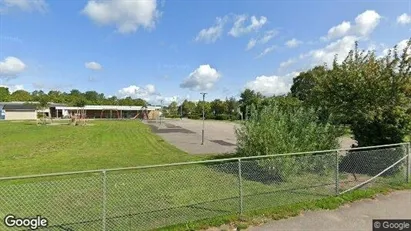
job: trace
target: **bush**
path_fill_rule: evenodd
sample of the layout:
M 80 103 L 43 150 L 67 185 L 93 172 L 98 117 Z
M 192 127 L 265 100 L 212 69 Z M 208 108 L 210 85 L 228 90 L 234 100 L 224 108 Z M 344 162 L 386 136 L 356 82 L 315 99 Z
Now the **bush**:
M 284 103 L 280 104 L 274 100 L 269 105 L 259 111 L 254 110 L 248 121 L 244 123 L 236 132 L 238 142 L 237 151 L 240 156 L 254 156 L 278 154 L 284 153 L 309 151 L 335 149 L 339 146 L 337 139 L 342 133 L 342 130 L 328 123 L 320 123 L 314 110 L 305 109 L 294 105 L 288 106 Z M 256 162 L 259 168 L 272 179 L 284 181 L 293 173 L 300 171 L 320 173 L 324 173 L 333 163 L 334 159 L 329 156 L 325 155 L 312 158 L 302 158 L 296 157 L 263 159 Z
M 187 116 L 189 117 L 187 118 L 197 120 L 203 117 L 197 114 L 192 114 Z
M 209 114 L 205 114 L 205 118 L 208 119 L 213 119 L 211 120 L 215 119 L 215 115 L 211 113 L 207 113 Z
M 216 115 L 215 118 L 217 120 L 229 120 L 229 115 L 225 114 L 218 114 L 220 115 Z

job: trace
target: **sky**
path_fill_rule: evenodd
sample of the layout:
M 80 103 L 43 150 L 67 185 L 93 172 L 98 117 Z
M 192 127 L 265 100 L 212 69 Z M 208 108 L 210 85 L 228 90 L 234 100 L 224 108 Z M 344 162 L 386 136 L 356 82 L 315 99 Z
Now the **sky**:
M 382 55 L 395 45 L 402 49 L 411 35 L 411 1 L 323 1 L 227 0 L 79 0 L 0 0 L 0 85 L 9 87 L 11 91 L 22 89 L 29 91 L 40 90 L 47 92 L 51 90 L 68 91 L 75 89 L 82 91 L 94 90 L 109 96 L 142 98 L 152 103 L 202 99 L 201 92 L 207 92 L 206 100 L 221 99 L 236 97 L 247 87 L 268 96 L 283 94 L 289 91 L 293 78 L 300 72 L 324 63 L 331 63 L 335 55 L 343 59 L 358 40 L 360 48 L 376 51 L 377 55 Z

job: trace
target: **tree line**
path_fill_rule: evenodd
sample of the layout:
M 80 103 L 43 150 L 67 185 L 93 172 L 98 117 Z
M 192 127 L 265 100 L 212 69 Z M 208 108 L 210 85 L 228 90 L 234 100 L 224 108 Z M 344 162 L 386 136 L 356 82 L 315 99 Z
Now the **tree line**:
M 103 93 L 99 93 L 95 91 L 90 91 L 82 92 L 76 89 L 74 89 L 67 93 L 68 92 L 55 91 L 53 90 L 46 93 L 41 90 L 36 90 L 30 93 L 30 92 L 23 90 L 18 90 L 11 93 L 8 88 L 4 87 L 0 87 L 0 102 L 20 101 L 25 102 L 31 102 L 35 101 L 37 102 L 60 103 L 72 106 L 97 105 L 107 105 L 142 106 L 146 106 L 150 105 L 148 102 L 140 98 L 134 99 L 130 97 L 122 98 L 118 98 L 115 96 L 110 97 L 106 97 Z

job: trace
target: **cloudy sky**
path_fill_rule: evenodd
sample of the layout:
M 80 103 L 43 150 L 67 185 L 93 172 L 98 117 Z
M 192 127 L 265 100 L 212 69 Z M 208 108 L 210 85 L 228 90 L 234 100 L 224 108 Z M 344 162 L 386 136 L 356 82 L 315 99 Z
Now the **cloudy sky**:
M 192 100 L 200 99 L 200 92 L 207 91 L 209 99 L 237 96 L 246 87 L 259 91 L 265 95 L 281 94 L 288 91 L 293 77 L 301 71 L 319 64 L 332 62 L 335 53 L 343 58 L 358 40 L 363 49 L 372 49 L 381 54 L 394 45 L 405 46 L 405 39 L 411 38 L 411 1 L 273 1 L 224 0 L 220 1 L 154 0 L 81 0 L 71 1 L 49 0 L 0 0 L 0 85 L 9 86 L 11 90 L 22 89 L 30 91 L 35 89 L 68 91 L 74 88 L 84 91 L 93 90 L 104 93 L 108 96 L 143 98 L 153 102 L 163 99 L 167 101 L 188 98 Z

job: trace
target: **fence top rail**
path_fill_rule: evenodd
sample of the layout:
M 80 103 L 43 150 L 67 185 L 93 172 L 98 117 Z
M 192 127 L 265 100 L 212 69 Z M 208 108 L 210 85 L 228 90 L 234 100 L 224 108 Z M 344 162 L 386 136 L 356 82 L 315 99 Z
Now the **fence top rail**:
M 354 148 L 334 149 L 327 150 L 311 151 L 291 153 L 279 154 L 275 154 L 260 156 L 238 157 L 199 161 L 184 162 L 165 164 L 152 165 L 129 167 L 105 169 L 90 170 L 69 172 L 53 173 L 44 174 L 28 175 L 20 176 L 0 177 L 0 181 L 5 180 L 12 180 L 32 178 L 46 177 L 59 176 L 71 175 L 93 173 L 111 172 L 116 171 L 129 170 L 148 169 L 153 168 L 168 167 L 189 165 L 200 164 L 215 163 L 246 160 L 259 159 L 274 157 L 297 156 L 311 154 L 323 154 L 333 152 L 362 150 L 366 150 L 378 148 L 384 148 L 400 146 L 404 145 L 408 145 L 410 143 L 404 142 L 401 143 L 382 145 L 371 146 Z

